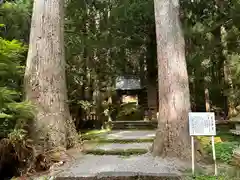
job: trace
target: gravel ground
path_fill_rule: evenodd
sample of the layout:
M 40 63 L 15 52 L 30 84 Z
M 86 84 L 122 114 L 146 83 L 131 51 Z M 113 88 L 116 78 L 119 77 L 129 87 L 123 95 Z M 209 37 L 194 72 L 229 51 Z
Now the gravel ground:
M 109 144 L 100 144 L 93 148 L 90 149 L 97 150 L 95 149 L 102 150 L 106 150 L 104 151 L 113 150 L 120 150 L 137 149 L 144 149 L 149 150 L 150 146 L 151 148 L 152 143 L 132 143 L 122 144 L 116 143 L 113 143 Z
M 150 139 L 154 137 L 155 137 L 155 131 L 153 130 L 140 130 L 142 131 L 136 130 L 120 130 L 116 131 L 113 131 L 110 133 L 106 135 L 103 135 L 104 138 L 109 139 L 124 139 L 122 140 L 127 139 L 127 140 L 134 139 L 148 139 L 148 138 Z
M 176 160 L 170 159 L 153 158 L 149 153 L 144 155 L 125 157 L 105 155 L 104 156 L 90 155 L 86 155 L 78 161 L 78 160 L 70 167 L 59 174 L 58 173 L 58 177 L 83 177 L 104 176 L 119 176 L 124 174 L 126 176 L 139 175 L 164 176 L 168 175 L 181 174 L 178 170 L 177 164 L 180 164 Z

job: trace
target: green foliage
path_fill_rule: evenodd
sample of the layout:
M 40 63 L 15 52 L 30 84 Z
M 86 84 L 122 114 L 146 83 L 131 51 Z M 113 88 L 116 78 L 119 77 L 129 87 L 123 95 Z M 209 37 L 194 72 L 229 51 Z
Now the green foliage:
M 24 72 L 24 68 L 23 68 L 22 64 L 24 60 L 24 55 L 23 55 L 26 51 L 26 47 L 16 40 L 9 41 L 2 38 L 0 38 L 0 133 L 0 137 L 6 137 L 8 133 L 10 133 L 19 123 L 33 118 L 33 106 L 29 102 L 25 101 L 21 101 L 22 97 L 21 92 L 21 85 Z
M 30 120 L 32 120 L 34 116 L 34 107 L 28 102 L 23 100 L 22 92 L 24 69 L 27 50 L 27 46 L 23 42 L 28 42 L 29 32 L 30 32 L 31 0 L 15 0 L 13 1 L 5 1 L 0 6 L 0 148 L 1 150 L 0 155 L 1 160 L 0 165 L 4 166 L 6 162 L 10 164 L 20 172 L 25 174 L 25 168 L 33 164 L 34 160 L 32 141 L 28 139 L 28 132 L 24 130 Z M 18 161 L 20 163 L 12 162 L 13 159 Z
M 34 1 L 28 0 L 16 0 L 14 1 L 6 2 L 1 5 L 0 6 L 0 25 L 1 23 L 0 30 L 0 36 L 5 38 L 9 40 L 17 39 L 26 42 L 28 41 L 30 29 L 31 19 L 31 14 L 32 2 Z
M 10 133 L 16 128 L 21 129 L 23 124 L 27 124 L 25 122 L 33 118 L 34 114 L 33 110 L 34 110 L 33 106 L 27 101 L 22 101 L 22 89 L 24 70 L 27 48 L 21 41 L 27 42 L 30 30 L 30 22 L 32 1 L 28 0 L 17 0 L 15 1 L 5 1 L 0 7 L 0 133 L 0 137 L 6 137 Z
M 81 100 L 77 102 L 79 103 L 79 105 L 85 110 L 87 111 L 88 110 L 93 106 L 89 101 L 85 101 Z
M 190 84 L 192 95 L 192 102 L 197 104 L 197 110 L 204 110 L 205 98 L 204 90 L 208 89 L 210 93 L 210 103 L 214 109 L 219 108 L 227 113 L 228 113 L 227 106 L 230 104 L 235 107 L 239 104 L 239 70 L 239 43 L 238 43 L 240 35 L 239 27 L 239 22 L 235 20 L 239 18 L 239 1 L 236 0 L 232 1 L 194 1 L 194 2 L 182 0 L 181 2 L 182 10 L 182 19 L 185 35 L 188 71 L 190 78 Z M 231 111 L 229 116 L 232 116 Z
M 157 65 L 156 60 L 156 43 L 153 1 L 147 0 L 100 1 L 81 1 L 71 0 L 67 2 L 66 15 L 66 22 L 65 26 L 66 32 L 66 51 L 68 67 L 67 69 L 68 85 L 71 109 L 77 108 L 82 109 L 78 102 L 82 100 L 87 101 L 93 105 L 91 111 L 101 112 L 105 109 L 101 107 L 102 103 L 109 95 L 107 92 L 109 88 L 114 88 L 114 83 L 116 76 L 130 74 L 146 77 L 146 72 L 142 72 L 142 67 L 147 67 L 147 73 L 157 77 L 156 69 Z M 228 113 L 227 106 L 231 103 L 235 106 L 240 105 L 240 81 L 239 50 L 240 26 L 237 20 L 239 16 L 239 1 L 206 1 L 192 1 L 181 0 L 181 19 L 183 24 L 186 46 L 187 63 L 191 90 L 191 100 L 196 111 L 201 111 L 205 110 L 205 90 L 209 90 L 211 110 Z
M 7 86 L 9 87 L 16 88 L 21 80 L 23 76 L 24 70 L 22 64 L 23 64 L 23 60 L 24 54 L 26 51 L 26 47 L 24 46 L 19 42 L 15 40 L 9 41 L 5 40 L 0 37 L 0 60 L 1 58 L 0 65 L 0 85 L 3 86 Z
M 135 104 L 137 103 L 125 103 L 121 105 L 118 112 L 117 117 L 118 120 L 138 120 L 142 119 L 142 108 L 138 105 Z
M 232 179 L 232 180 L 236 179 L 237 180 L 237 178 L 227 176 L 227 175 L 214 176 L 210 176 L 205 175 L 201 176 L 189 177 L 189 180 L 191 179 L 200 180 L 225 180 Z
M 94 130 L 88 131 L 82 134 L 81 133 L 81 137 L 83 140 L 87 140 L 100 139 L 98 138 L 103 136 L 110 131 L 109 129 L 105 129 L 103 130 Z
M 237 142 L 218 142 L 216 143 L 215 144 L 216 156 L 217 160 L 219 160 L 226 163 L 230 163 L 232 158 L 233 152 L 233 150 L 239 146 L 239 143 Z M 212 148 L 209 144 L 206 149 L 208 153 L 212 156 Z
M 110 103 L 106 103 L 106 99 L 114 94 L 114 86 L 116 75 L 135 74 L 140 75 L 140 68 L 141 64 L 139 60 L 147 54 L 146 48 L 147 44 L 151 41 L 150 36 L 154 27 L 153 1 L 148 0 L 128 1 L 99 1 L 82 1 L 70 0 L 67 4 L 66 13 L 65 36 L 66 42 L 67 72 L 70 107 L 75 117 L 75 111 L 80 112 L 84 115 L 91 113 L 85 109 L 91 105 L 90 112 L 96 112 L 100 119 L 110 115 Z

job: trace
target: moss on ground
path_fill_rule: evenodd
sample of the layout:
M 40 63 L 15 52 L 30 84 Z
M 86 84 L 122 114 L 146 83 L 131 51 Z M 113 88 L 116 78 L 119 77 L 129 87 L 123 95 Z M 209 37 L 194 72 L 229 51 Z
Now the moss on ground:
M 131 149 L 123 150 L 121 149 L 117 150 L 119 149 L 111 150 L 107 150 L 107 151 L 99 149 L 95 149 L 97 150 L 86 150 L 83 152 L 87 154 L 100 155 L 115 155 L 124 156 L 137 155 L 144 154 L 148 152 L 148 150 L 144 149 Z
M 153 138 L 143 139 L 108 139 L 100 138 L 97 138 L 90 140 L 91 142 L 100 143 L 117 143 L 121 144 L 136 143 L 140 143 L 153 142 L 154 139 Z
M 90 140 L 95 139 L 100 137 L 98 136 L 102 136 L 101 135 L 109 133 L 111 130 L 109 129 L 104 129 L 102 130 L 93 130 L 82 132 L 81 136 L 80 134 L 82 140 Z

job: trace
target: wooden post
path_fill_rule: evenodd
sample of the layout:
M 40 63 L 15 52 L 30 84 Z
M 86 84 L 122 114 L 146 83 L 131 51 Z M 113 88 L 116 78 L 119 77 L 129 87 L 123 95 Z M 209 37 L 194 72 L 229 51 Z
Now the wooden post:
M 194 150 L 195 152 L 194 148 L 195 150 L 194 145 L 194 136 L 191 136 L 191 140 L 192 152 L 192 173 L 194 176 L 195 170 L 195 157 Z

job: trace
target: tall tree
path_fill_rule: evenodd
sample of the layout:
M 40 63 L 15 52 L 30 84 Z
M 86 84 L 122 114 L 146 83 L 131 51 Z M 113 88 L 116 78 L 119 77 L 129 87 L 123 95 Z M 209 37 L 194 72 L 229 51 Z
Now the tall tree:
M 65 148 L 74 145 L 76 142 L 76 131 L 70 116 L 69 109 L 67 103 L 67 93 L 65 73 L 64 41 L 64 1 L 60 0 L 47 0 L 43 1 L 35 0 L 33 9 L 32 20 L 29 49 L 25 73 L 25 84 L 26 98 L 36 105 L 36 117 L 33 124 L 32 133 L 34 133 L 33 137 L 38 146 L 37 147 L 40 151 L 52 149 L 59 148 Z
M 179 0 L 154 0 L 155 10 L 155 21 L 156 27 L 157 49 L 158 71 L 159 93 L 159 111 L 158 128 L 153 146 L 153 155 L 157 155 L 173 157 L 177 157 L 183 160 L 189 160 L 190 148 L 190 139 L 188 133 L 188 113 L 190 110 L 190 100 L 188 78 L 185 57 L 185 47 L 184 38 L 181 29 L 179 17 Z

